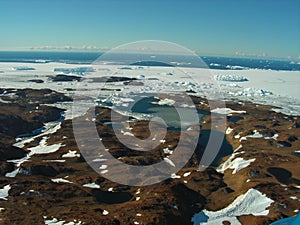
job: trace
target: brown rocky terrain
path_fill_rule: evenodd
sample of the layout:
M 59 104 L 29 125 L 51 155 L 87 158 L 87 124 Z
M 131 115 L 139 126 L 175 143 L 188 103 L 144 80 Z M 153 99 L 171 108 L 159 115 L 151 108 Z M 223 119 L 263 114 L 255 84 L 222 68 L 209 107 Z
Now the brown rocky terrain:
M 6 161 L 7 160 L 22 158 L 27 154 L 27 150 L 12 146 L 15 142 L 15 138 L 35 135 L 43 127 L 44 123 L 60 119 L 62 116 L 63 110 L 53 107 L 46 106 L 40 104 L 46 104 L 66 101 L 70 101 L 71 99 L 61 94 L 48 89 L 39 90 L 29 89 L 16 90 L 14 89 L 0 89 L 0 93 L 2 94 L 1 99 L 5 102 L 0 102 L 0 159 L 1 175 L 3 175 L 9 170 L 13 169 L 13 164 Z
M 246 160 L 255 158 L 254 162 L 234 174 L 232 168 L 218 173 L 215 166 L 202 171 L 198 168 L 200 157 L 204 147 L 199 143 L 194 154 L 188 163 L 175 176 L 156 184 L 139 187 L 120 185 L 105 178 L 91 169 L 82 156 L 76 144 L 71 120 L 64 120 L 56 132 L 39 136 L 22 148 L 14 147 L 15 138 L 22 134 L 29 134 L 42 127 L 44 123 L 57 120 L 61 117 L 62 110 L 55 107 L 42 105 L 62 101 L 69 101 L 68 97 L 50 90 L 26 90 L 0 90 L 4 93 L 14 93 L 3 97 L 10 103 L 0 103 L 0 160 L 1 166 L 0 189 L 7 185 L 11 187 L 7 200 L 0 199 L 0 208 L 4 208 L 0 213 L 0 224 L 45 224 L 45 220 L 57 219 L 68 222 L 76 220 L 86 224 L 110 225 L 115 224 L 144 224 L 151 225 L 176 224 L 185 225 L 192 224 L 191 219 L 193 215 L 204 209 L 215 211 L 226 207 L 238 196 L 253 187 L 275 201 L 269 208 L 270 212 L 268 216 L 243 215 L 238 218 L 242 224 L 267 224 L 280 218 L 294 216 L 300 207 L 300 172 L 298 168 L 300 157 L 294 152 L 300 150 L 300 118 L 270 111 L 272 107 L 243 102 L 226 102 L 227 107 L 236 110 L 243 110 L 247 113 L 227 115 L 227 127 L 234 129 L 225 136 L 234 149 L 239 148 L 239 156 Z M 98 133 L 109 153 L 119 160 L 132 165 L 148 165 L 161 161 L 168 154 L 163 151 L 164 147 L 173 150 L 176 146 L 180 135 L 185 135 L 175 130 L 168 130 L 165 141 L 151 151 L 144 152 L 132 150 L 122 144 L 122 140 L 117 139 L 110 123 L 111 109 L 97 107 L 95 116 L 90 112 L 84 116 L 91 120 L 94 118 Z M 60 144 L 59 149 L 53 153 L 32 155 L 29 159 L 21 164 L 18 173 L 15 177 L 6 177 L 5 173 L 14 171 L 17 166 L 6 160 L 21 158 L 29 152 L 31 147 L 38 146 L 45 137 L 48 146 Z M 148 121 L 133 121 L 118 124 L 124 131 L 128 126 L 136 137 L 145 138 L 149 137 Z M 199 109 L 210 110 L 206 100 L 194 96 L 193 100 Z M 201 131 L 211 129 L 211 116 L 207 115 L 201 125 Z M 160 131 L 160 124 L 156 123 L 157 135 Z M 227 161 L 230 156 L 225 156 L 221 162 Z M 92 183 L 96 188 L 86 187 Z M 70 157 L 65 157 L 67 153 L 72 153 Z M 90 131 L 83 130 L 86 136 Z M 186 135 L 187 149 L 189 141 Z M 129 180 L 137 177 L 128 177 Z M 120 121 L 123 115 L 119 115 Z

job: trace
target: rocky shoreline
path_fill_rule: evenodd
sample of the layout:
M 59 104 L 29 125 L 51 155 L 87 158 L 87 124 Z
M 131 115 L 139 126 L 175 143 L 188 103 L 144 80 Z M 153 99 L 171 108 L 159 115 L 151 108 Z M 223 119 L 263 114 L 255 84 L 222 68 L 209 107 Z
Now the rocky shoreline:
M 192 224 L 192 216 L 204 209 L 214 211 L 225 208 L 239 196 L 252 188 L 258 190 L 274 201 L 269 208 L 269 214 L 265 216 L 243 215 L 237 217 L 242 224 L 268 224 L 278 219 L 295 215 L 300 207 L 300 173 L 297 167 L 300 161 L 298 153 L 300 149 L 300 118 L 296 116 L 289 116 L 271 111 L 272 107 L 237 101 L 226 102 L 226 107 L 232 111 L 227 113 L 227 122 L 226 139 L 233 147 L 234 153 L 224 157 L 218 167 L 210 167 L 203 171 L 199 171 L 199 157 L 204 148 L 200 143 L 197 147 L 195 153 L 183 169 L 165 181 L 150 186 L 136 187 L 122 185 L 109 181 L 91 169 L 80 153 L 73 135 L 72 120 L 62 118 L 63 110 L 46 104 L 71 101 L 72 99 L 60 93 L 47 89 L 1 89 L 0 116 L 0 166 L 1 170 L 0 189 L 9 189 L 7 196 L 0 200 L 0 224 L 45 224 L 45 221 L 62 221 L 80 224 L 145 224 L 149 225 L 176 224 Z M 121 161 L 133 165 L 149 165 L 163 160 L 168 154 L 163 149 L 173 150 L 176 146 L 180 132 L 169 129 L 164 143 L 149 152 L 134 151 L 123 146 L 114 135 L 110 122 L 110 109 L 98 107 L 96 115 L 83 115 L 95 122 L 98 132 L 110 154 Z M 125 131 L 128 127 L 136 137 L 145 138 L 149 135 L 148 128 L 148 121 L 142 120 L 120 124 Z M 17 137 L 34 136 L 45 124 L 58 120 L 55 132 L 43 133 L 21 147 L 14 146 Z M 197 109 L 210 110 L 207 101 L 198 97 L 192 97 Z M 201 125 L 201 130 L 211 130 L 211 116 L 207 115 Z M 22 158 L 33 151 L 37 151 L 19 165 L 14 160 Z M 52 147 L 47 153 L 41 151 L 37 146 L 45 149 Z

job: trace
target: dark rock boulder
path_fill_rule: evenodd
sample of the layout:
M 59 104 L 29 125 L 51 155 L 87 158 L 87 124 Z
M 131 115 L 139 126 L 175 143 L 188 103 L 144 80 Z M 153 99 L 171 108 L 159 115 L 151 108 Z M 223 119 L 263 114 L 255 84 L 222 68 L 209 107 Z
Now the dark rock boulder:
M 32 79 L 27 81 L 30 81 L 28 82 L 39 83 L 44 83 L 44 81 L 40 79 Z
M 293 135 L 288 137 L 288 141 L 293 142 L 299 139 L 295 136 Z
M 135 78 L 123 77 L 119 77 L 115 76 L 117 77 L 101 77 L 93 78 L 92 77 L 91 82 L 104 83 L 109 82 L 107 83 L 116 82 L 128 82 L 138 80 Z
M 59 109 L 55 107 L 43 106 L 37 107 L 33 107 L 30 105 L 25 105 L 13 103 L 14 104 L 0 104 L 0 133 L 2 133 L 9 136 L 16 137 L 22 134 L 29 135 L 36 130 L 44 126 L 44 123 L 60 119 L 63 110 Z
M 131 193 L 127 192 L 109 192 L 95 189 L 95 190 L 92 191 L 92 194 L 96 200 L 97 201 L 102 203 L 111 204 L 116 204 L 126 202 L 131 200 L 133 196 Z
M 7 173 L 10 172 L 12 172 L 14 169 L 14 164 L 9 162 L 4 161 L 0 161 L 0 175 L 3 176 Z
M 42 164 L 38 165 L 29 165 L 31 166 L 22 165 L 19 173 L 21 174 L 28 175 L 40 175 L 50 177 L 54 177 L 58 175 L 59 173 L 53 166 L 45 164 Z
M 20 115 L 14 114 L 13 113 L 9 115 L 0 113 L 0 133 L 3 133 L 10 136 L 16 137 L 21 134 L 30 133 L 36 129 L 37 129 L 43 126 L 43 123 L 39 121 L 34 121 L 30 122 L 23 119 Z
M 291 147 L 292 145 L 292 144 L 286 141 L 278 141 L 277 143 L 279 147 Z
M 51 78 L 53 82 L 65 82 L 76 81 L 80 81 L 81 79 L 81 77 L 77 76 L 70 75 L 58 74 L 60 75 L 56 75 L 56 76 Z
M 2 99 L 8 101 L 18 102 L 19 104 L 30 105 L 32 104 L 30 103 L 50 104 L 58 102 L 71 101 L 73 100 L 69 97 L 65 96 L 63 93 L 59 93 L 50 89 L 33 89 L 28 88 L 24 89 L 6 89 L 4 90 L 7 95 L 8 93 L 8 96 L 2 96 Z M 13 100 L 9 95 L 9 94 L 13 96 Z
M 272 175 L 281 183 L 285 184 L 289 184 L 291 181 L 292 173 L 289 171 L 283 168 L 277 167 L 271 167 L 266 170 Z
M 24 150 L 23 149 L 12 146 L 7 146 L 1 143 L 0 144 L 0 161 L 4 161 L 9 160 L 22 158 L 26 156 L 27 152 Z
M 124 85 L 129 86 L 144 86 L 144 83 L 143 82 L 135 81 L 127 81 L 123 83 Z

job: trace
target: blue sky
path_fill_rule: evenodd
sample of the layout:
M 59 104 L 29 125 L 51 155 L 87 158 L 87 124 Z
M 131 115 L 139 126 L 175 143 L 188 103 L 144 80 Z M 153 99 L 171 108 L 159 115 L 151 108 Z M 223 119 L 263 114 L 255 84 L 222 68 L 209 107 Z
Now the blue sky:
M 285 58 L 289 56 L 296 58 L 300 56 L 300 0 L 253 0 L 249 1 L 226 0 L 154 0 L 150 1 L 136 0 L 59 0 L 1 0 L 0 5 L 0 50 L 16 50 L 51 46 L 58 49 L 64 46 L 71 46 L 79 49 L 83 46 L 96 46 L 103 49 L 115 47 L 121 44 L 134 41 L 154 39 L 175 42 L 201 54 L 220 55 L 265 55 Z

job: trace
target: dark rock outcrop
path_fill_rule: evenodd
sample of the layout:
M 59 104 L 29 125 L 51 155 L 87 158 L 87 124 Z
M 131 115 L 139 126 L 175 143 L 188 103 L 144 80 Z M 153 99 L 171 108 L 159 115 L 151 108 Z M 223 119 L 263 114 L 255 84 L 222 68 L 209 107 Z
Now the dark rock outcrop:
M 25 157 L 27 153 L 26 151 L 20 148 L 19 148 L 12 146 L 7 146 L 4 144 L 0 142 L 0 161 L 4 161 L 8 160 L 19 159 Z
M 51 77 L 52 81 L 55 82 L 65 82 L 76 81 L 80 81 L 82 78 L 78 76 L 68 75 L 61 74 L 57 75 L 55 77 Z

